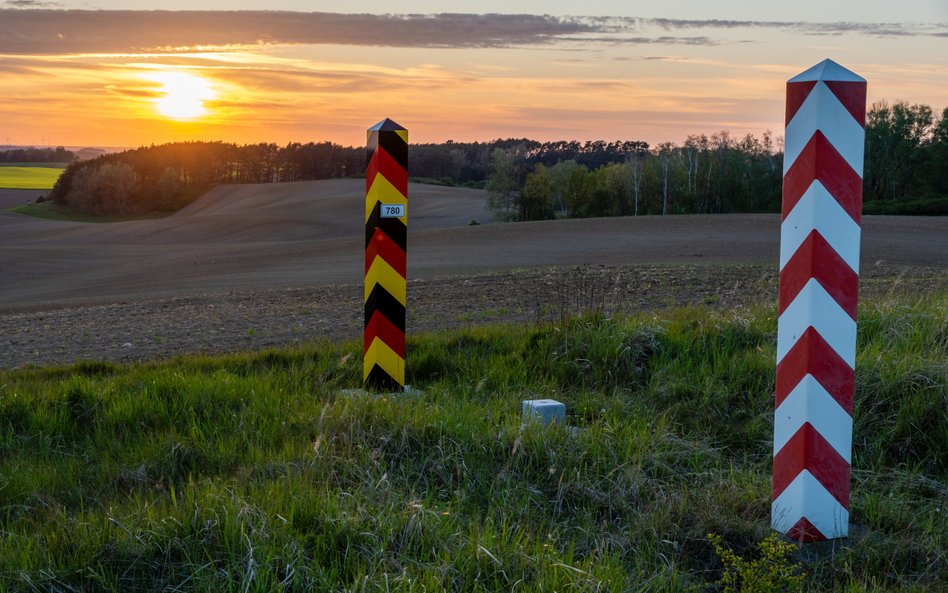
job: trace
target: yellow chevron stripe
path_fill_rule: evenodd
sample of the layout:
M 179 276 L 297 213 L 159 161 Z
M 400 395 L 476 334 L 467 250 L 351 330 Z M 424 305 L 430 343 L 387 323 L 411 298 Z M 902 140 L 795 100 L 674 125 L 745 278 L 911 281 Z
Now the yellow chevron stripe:
M 406 305 L 407 284 L 405 279 L 381 257 L 377 256 L 374 260 L 369 269 L 365 275 L 364 292 L 364 302 L 368 299 L 376 284 L 380 284 L 386 290 L 400 303 L 404 306 Z
M 396 134 L 406 142 L 406 144 L 409 142 L 408 137 L 408 131 L 406 130 L 396 130 Z
M 379 338 L 375 338 L 365 354 L 364 359 L 363 380 L 366 380 L 373 366 L 377 364 L 402 386 L 405 382 L 405 361 Z
M 407 207 L 408 201 L 406 196 L 402 195 L 400 191 L 396 188 L 380 173 L 375 177 L 369 190 L 366 195 L 366 201 L 365 222 L 369 219 L 376 203 L 389 204 L 402 204 L 406 205 L 406 215 L 399 219 L 407 226 L 408 222 L 407 217 Z

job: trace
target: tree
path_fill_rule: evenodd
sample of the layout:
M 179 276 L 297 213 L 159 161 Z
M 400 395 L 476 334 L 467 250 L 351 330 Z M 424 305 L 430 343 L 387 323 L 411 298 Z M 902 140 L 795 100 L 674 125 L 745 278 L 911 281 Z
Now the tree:
M 633 178 L 630 165 L 626 163 L 615 163 L 605 165 L 597 170 L 598 184 L 604 203 L 598 208 L 600 215 L 625 216 L 630 213 L 629 197 L 632 192 L 633 184 Z
M 536 165 L 535 170 L 527 176 L 521 194 L 521 220 L 540 220 L 553 218 L 553 181 L 546 167 L 541 163 Z
M 628 163 L 631 181 L 631 186 L 634 203 L 633 210 L 633 215 L 638 216 L 639 212 L 639 204 L 642 185 L 643 174 L 642 169 L 642 156 L 637 152 L 631 154 L 629 158 Z
M 869 199 L 903 200 L 910 193 L 919 189 L 921 180 L 918 173 L 928 157 L 926 149 L 932 138 L 934 120 L 931 106 L 918 104 L 913 105 L 900 101 L 891 106 L 884 102 L 873 104 L 867 114 L 866 125 L 866 151 L 864 177 Z
M 547 170 L 551 178 L 553 185 L 553 201 L 555 210 L 557 215 L 564 216 L 568 216 L 567 193 L 569 181 L 574 172 L 579 166 L 575 160 L 566 160 L 558 162 Z
M 509 221 L 520 219 L 521 213 L 519 197 L 521 185 L 517 149 L 508 150 L 497 148 L 491 154 L 490 168 L 491 172 L 485 187 L 488 193 L 488 206 L 500 219 Z
M 157 183 L 158 193 L 158 200 L 157 207 L 162 210 L 174 210 L 178 208 L 180 199 L 182 196 L 182 188 L 178 171 L 171 167 L 167 167 L 162 174 Z
M 96 215 L 113 215 L 130 213 L 144 210 L 133 202 L 139 178 L 132 167 L 125 163 L 116 163 L 106 162 L 96 167 L 86 167 L 77 172 L 73 180 L 66 202 L 81 212 Z
M 661 214 L 665 216 L 668 212 L 670 187 L 669 174 L 671 165 L 676 153 L 675 143 L 665 142 L 658 145 L 655 152 L 661 168 L 662 196 L 662 203 Z
M 948 107 L 942 111 L 939 121 L 933 128 L 932 138 L 930 144 L 930 152 L 928 178 L 928 186 L 933 193 L 948 197 Z

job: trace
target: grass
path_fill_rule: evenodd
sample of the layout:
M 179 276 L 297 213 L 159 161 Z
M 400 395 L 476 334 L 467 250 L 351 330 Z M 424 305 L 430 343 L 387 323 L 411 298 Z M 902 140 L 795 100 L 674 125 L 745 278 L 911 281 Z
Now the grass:
M 0 189 L 24 189 L 47 190 L 51 189 L 63 171 L 63 167 L 53 163 L 31 164 L 0 164 Z
M 420 396 L 363 396 L 344 391 L 359 385 L 362 355 L 357 344 L 327 344 L 213 358 L 196 356 L 140 365 L 87 362 L 64 368 L 0 372 L 0 590 L 337 591 L 731 591 L 735 569 L 760 567 L 810 591 L 934 591 L 948 582 L 948 418 L 948 294 L 913 304 L 878 302 L 861 305 L 857 382 L 851 539 L 795 550 L 782 566 L 781 555 L 752 560 L 768 543 L 775 320 L 773 310 L 681 310 L 617 319 L 589 317 L 533 326 L 478 328 L 413 337 L 409 342 L 408 377 Z M 520 426 L 520 400 L 550 396 L 565 402 L 572 431 Z
M 47 201 L 42 203 L 32 203 L 10 208 L 9 211 L 29 216 L 54 220 L 60 220 L 78 222 L 106 223 L 157 218 L 161 218 L 169 214 L 165 212 L 123 216 L 96 216 L 79 213 L 69 208 L 52 202 Z

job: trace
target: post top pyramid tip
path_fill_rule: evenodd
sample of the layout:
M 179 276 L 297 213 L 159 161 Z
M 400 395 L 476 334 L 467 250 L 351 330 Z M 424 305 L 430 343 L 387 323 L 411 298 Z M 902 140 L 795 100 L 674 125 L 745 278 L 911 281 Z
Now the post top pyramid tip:
M 860 82 L 867 82 L 863 78 L 830 59 L 826 59 L 807 70 L 790 79 L 788 83 L 819 81 Z
M 381 121 L 368 129 L 370 132 L 381 131 L 403 131 L 407 129 L 403 127 L 389 118 L 385 118 L 385 119 Z

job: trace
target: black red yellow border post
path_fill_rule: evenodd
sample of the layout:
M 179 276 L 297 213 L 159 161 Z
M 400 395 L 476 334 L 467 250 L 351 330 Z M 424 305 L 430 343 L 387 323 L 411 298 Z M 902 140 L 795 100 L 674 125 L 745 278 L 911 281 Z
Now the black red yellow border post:
M 366 390 L 377 391 L 403 391 L 405 383 L 405 326 L 406 318 L 407 274 L 408 131 L 388 118 L 367 130 L 366 203 L 365 218 L 364 355 L 363 379 Z

